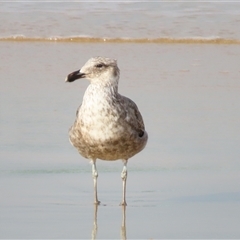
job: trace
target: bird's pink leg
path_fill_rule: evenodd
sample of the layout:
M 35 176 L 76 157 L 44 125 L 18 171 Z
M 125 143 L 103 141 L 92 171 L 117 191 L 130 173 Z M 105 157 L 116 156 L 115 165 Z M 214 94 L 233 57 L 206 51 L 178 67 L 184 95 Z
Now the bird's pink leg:
M 120 205 L 125 206 L 127 205 L 126 200 L 126 188 L 127 172 L 127 166 L 128 160 L 123 160 L 123 165 L 124 163 L 123 169 L 121 175 L 121 176 L 123 183 L 123 197 L 122 201 Z
M 98 174 L 96 166 L 96 159 L 92 159 L 91 163 L 92 165 L 92 174 L 94 186 L 94 204 L 99 205 L 100 203 L 99 199 L 98 201 L 97 192 L 97 182 Z

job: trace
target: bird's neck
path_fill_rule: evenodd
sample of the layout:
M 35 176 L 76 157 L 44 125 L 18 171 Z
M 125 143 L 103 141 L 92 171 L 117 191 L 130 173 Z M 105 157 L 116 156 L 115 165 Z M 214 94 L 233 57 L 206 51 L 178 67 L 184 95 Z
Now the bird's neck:
M 94 92 L 105 95 L 105 94 L 114 96 L 118 94 L 118 84 L 106 83 L 107 84 L 97 83 L 91 83 L 88 88 L 88 91 L 93 92 Z
M 88 102 L 90 98 L 91 99 L 95 102 L 101 102 L 105 99 L 108 101 L 114 101 L 117 97 L 118 99 L 118 85 L 111 85 L 113 84 L 108 85 L 104 85 L 95 83 L 91 83 L 88 87 L 84 95 L 84 99 L 89 99 L 87 100 Z

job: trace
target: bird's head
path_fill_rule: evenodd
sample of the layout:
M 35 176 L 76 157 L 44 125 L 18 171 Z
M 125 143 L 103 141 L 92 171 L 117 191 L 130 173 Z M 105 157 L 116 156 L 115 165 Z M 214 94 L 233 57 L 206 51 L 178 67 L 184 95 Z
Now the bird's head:
M 113 59 L 101 57 L 94 57 L 90 59 L 89 59 L 81 69 L 73 72 L 68 75 L 65 80 L 67 82 L 72 82 L 78 79 L 83 78 L 89 79 L 91 83 L 95 83 L 103 85 L 117 85 L 119 79 L 120 73 L 119 69 L 117 65 L 117 61 Z

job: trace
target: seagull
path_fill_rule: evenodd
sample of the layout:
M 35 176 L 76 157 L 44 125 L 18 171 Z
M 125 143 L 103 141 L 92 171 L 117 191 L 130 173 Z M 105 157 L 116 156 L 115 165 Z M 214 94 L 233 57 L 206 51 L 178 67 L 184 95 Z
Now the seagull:
M 126 191 L 127 169 L 128 159 L 143 150 L 147 143 L 148 137 L 141 114 L 138 109 L 137 105 L 130 99 L 118 93 L 118 84 L 120 76 L 120 71 L 117 65 L 117 61 L 113 59 L 102 57 L 94 57 L 89 59 L 81 69 L 68 74 L 65 80 L 67 82 L 73 82 L 78 79 L 84 78 L 89 80 L 90 83 L 85 92 L 82 103 L 77 111 L 75 121 L 73 125 L 69 130 L 69 138 L 70 142 L 78 151 L 83 157 L 90 160 L 92 167 L 92 174 L 94 186 L 94 204 L 100 205 L 97 194 L 97 183 L 98 173 L 96 163 L 97 159 L 109 161 L 122 160 L 123 164 L 121 175 L 123 186 L 123 197 L 120 205 L 126 206 Z

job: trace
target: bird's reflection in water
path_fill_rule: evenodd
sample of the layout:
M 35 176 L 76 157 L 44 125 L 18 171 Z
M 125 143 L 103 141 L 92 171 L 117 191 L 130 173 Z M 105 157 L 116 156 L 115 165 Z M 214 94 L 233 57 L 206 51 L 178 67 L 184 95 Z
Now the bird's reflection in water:
M 126 240 L 127 239 L 126 234 L 126 206 L 124 206 L 126 205 L 122 206 L 122 219 L 121 234 L 121 238 L 122 240 Z
M 122 216 L 121 233 L 121 238 L 122 240 L 126 240 L 127 239 L 126 232 L 126 206 L 122 206 Z M 99 204 L 94 204 L 94 217 L 92 233 L 92 240 L 95 240 L 96 239 L 98 226 L 97 221 L 98 205 Z
M 93 223 L 92 236 L 92 240 L 95 240 L 96 238 L 98 225 L 97 227 L 97 218 L 98 204 L 94 204 L 94 219 Z

